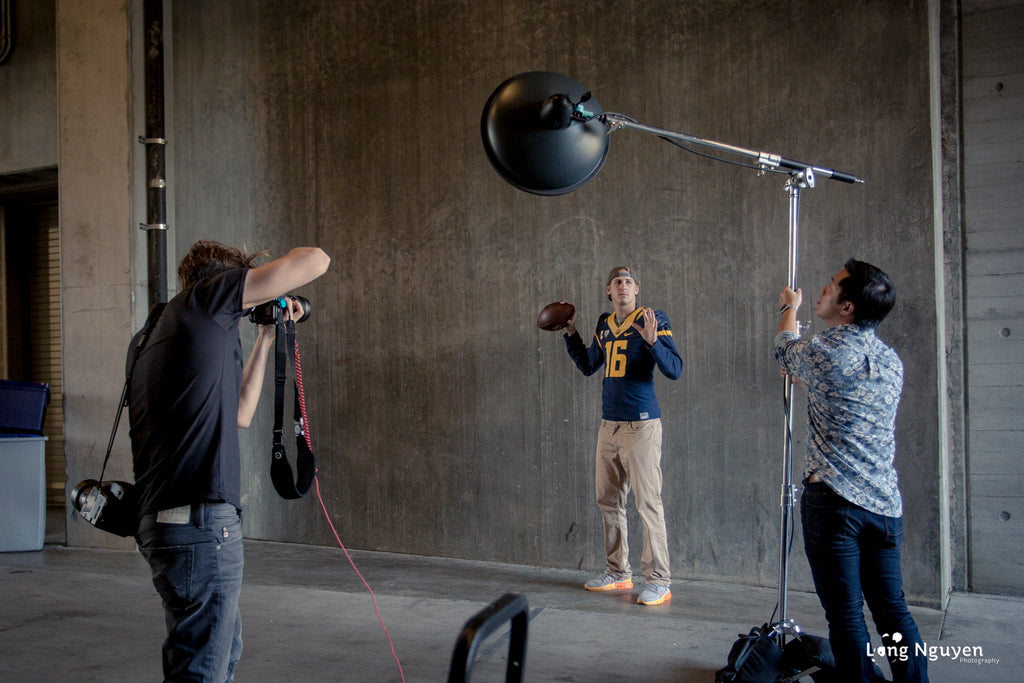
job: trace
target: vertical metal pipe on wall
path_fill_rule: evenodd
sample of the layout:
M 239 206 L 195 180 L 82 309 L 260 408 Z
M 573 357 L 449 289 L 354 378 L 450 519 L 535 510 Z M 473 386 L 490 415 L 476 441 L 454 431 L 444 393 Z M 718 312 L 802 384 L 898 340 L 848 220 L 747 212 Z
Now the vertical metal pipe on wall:
M 4 64 L 10 56 L 13 50 L 14 44 L 13 14 L 11 10 L 11 0 L 0 0 L 0 65 Z
M 166 200 L 166 150 L 164 106 L 163 43 L 163 0 L 145 0 L 144 11 L 145 39 L 145 136 L 142 140 L 146 150 L 147 204 L 147 223 L 144 227 L 147 233 L 148 275 L 149 307 L 167 301 L 168 295 L 167 279 Z

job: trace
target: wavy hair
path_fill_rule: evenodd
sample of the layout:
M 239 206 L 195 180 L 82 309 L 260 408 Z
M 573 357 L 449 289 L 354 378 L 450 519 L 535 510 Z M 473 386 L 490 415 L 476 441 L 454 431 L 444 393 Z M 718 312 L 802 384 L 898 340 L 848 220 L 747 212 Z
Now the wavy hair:
M 251 255 L 247 254 L 244 248 L 240 249 L 209 240 L 199 240 L 192 245 L 179 264 L 177 271 L 180 288 L 185 289 L 204 279 L 210 278 L 223 272 L 240 268 L 251 268 L 258 257 L 268 255 L 264 250 Z

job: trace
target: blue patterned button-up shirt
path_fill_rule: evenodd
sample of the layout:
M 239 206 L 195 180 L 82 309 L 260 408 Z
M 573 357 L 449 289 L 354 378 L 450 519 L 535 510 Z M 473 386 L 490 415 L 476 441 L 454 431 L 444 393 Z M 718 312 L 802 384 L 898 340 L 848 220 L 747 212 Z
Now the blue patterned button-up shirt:
M 847 324 L 835 326 L 804 342 L 792 332 L 780 332 L 774 342 L 774 355 L 779 364 L 807 386 L 808 434 L 806 475 L 815 472 L 837 493 L 847 500 L 877 514 L 893 517 L 902 516 L 902 502 L 893 461 L 895 456 L 895 419 L 903 382 L 903 365 L 895 351 L 878 339 L 873 329 Z

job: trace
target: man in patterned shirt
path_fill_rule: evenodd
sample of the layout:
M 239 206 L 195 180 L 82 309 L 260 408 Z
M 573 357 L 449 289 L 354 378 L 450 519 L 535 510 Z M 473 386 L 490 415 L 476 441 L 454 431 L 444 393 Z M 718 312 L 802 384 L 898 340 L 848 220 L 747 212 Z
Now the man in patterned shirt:
M 602 415 L 596 455 L 596 494 L 603 521 L 606 567 L 602 575 L 585 583 L 585 588 L 594 591 L 630 590 L 633 586 L 627 543 L 626 500 L 631 489 L 644 527 L 641 566 L 646 582 L 636 602 L 650 606 L 663 604 L 671 600 L 669 560 L 666 527 L 661 495 L 662 483 L 661 457 L 662 433 L 660 411 L 654 389 L 654 368 L 673 381 L 681 375 L 682 361 L 674 343 L 668 317 L 663 311 L 636 305 L 640 285 L 628 267 L 620 266 L 610 270 L 605 291 L 615 310 L 600 316 L 590 347 L 586 346 L 576 331 L 575 318 L 568 322 L 565 339 L 568 352 L 585 377 L 605 368 L 602 390 Z
M 875 329 L 894 305 L 894 287 L 886 274 L 870 264 L 850 259 L 822 290 L 814 312 L 829 328 L 805 342 L 799 339 L 797 314 L 803 292 L 786 287 L 779 296 L 781 319 L 774 342 L 774 356 L 787 374 L 808 392 L 808 447 L 801 512 L 805 549 L 819 599 L 825 611 L 839 680 L 867 683 L 882 679 L 877 669 L 861 604 L 867 601 L 896 682 L 928 682 L 927 663 L 918 629 L 906 606 L 901 578 L 902 500 L 893 463 L 895 455 L 895 419 L 903 382 L 903 365 L 896 353 L 876 336 Z

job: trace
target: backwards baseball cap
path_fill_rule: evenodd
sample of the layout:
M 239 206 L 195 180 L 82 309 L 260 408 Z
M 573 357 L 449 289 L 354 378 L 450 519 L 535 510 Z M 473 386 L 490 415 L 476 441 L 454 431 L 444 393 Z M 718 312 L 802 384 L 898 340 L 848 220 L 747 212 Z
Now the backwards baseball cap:
M 613 280 L 618 277 L 628 277 L 634 280 L 639 285 L 639 279 L 633 274 L 628 266 L 617 266 L 610 271 L 606 281 L 606 286 L 610 285 Z

